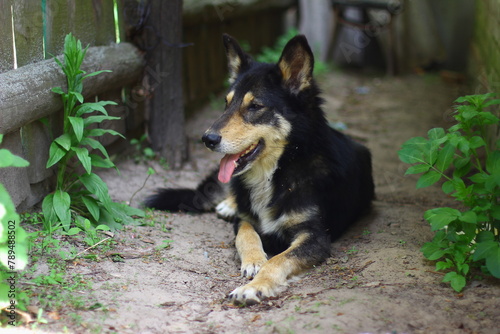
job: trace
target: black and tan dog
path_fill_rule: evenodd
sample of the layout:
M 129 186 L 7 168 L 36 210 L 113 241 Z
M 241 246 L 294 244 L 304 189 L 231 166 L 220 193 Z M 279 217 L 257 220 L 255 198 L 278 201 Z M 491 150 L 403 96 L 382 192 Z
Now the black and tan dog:
M 226 98 L 226 110 L 201 138 L 209 149 L 225 154 L 220 163 L 220 168 L 200 184 L 197 189 L 161 189 L 145 201 L 146 206 L 162 210 L 202 212 L 215 208 L 220 215 L 233 218 L 236 234 L 236 247 L 241 260 L 241 274 L 254 280 L 230 293 L 228 297 L 237 303 L 248 304 L 258 303 L 267 297 L 274 296 L 287 284 L 287 280 L 322 262 L 329 256 L 332 240 L 336 238 L 352 223 L 369 210 L 374 194 L 374 188 L 371 171 L 371 157 L 368 149 L 330 127 L 320 107 L 322 100 L 318 96 L 319 90 L 313 78 L 313 55 L 305 37 L 297 35 L 287 43 L 277 64 L 259 63 L 243 52 L 237 41 L 225 34 L 223 40 L 228 59 L 230 88 Z

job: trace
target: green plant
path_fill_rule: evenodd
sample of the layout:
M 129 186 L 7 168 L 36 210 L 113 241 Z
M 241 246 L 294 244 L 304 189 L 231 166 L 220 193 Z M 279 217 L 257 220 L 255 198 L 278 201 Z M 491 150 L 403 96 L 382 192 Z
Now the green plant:
M 9 194 L 4 186 L 0 183 L 0 310 L 11 305 L 11 301 L 19 300 L 19 296 L 15 288 L 17 279 L 14 271 L 24 269 L 28 261 L 27 253 L 28 251 L 28 240 L 26 232 L 20 225 L 20 218 Z M 7 167 L 25 167 L 29 165 L 29 162 L 13 154 L 8 149 L 0 149 L 0 168 Z M 3 135 L 0 133 L 0 145 L 3 140 Z
M 77 226 L 71 228 L 64 234 L 71 235 L 75 235 L 81 232 L 84 232 L 84 242 L 89 246 L 97 245 L 101 240 L 98 234 L 99 231 L 108 231 L 111 229 L 106 225 L 102 224 L 94 227 L 88 219 L 84 219 L 83 222 L 76 222 Z
M 133 147 L 135 152 L 133 157 L 135 162 L 135 163 L 139 163 L 155 159 L 156 155 L 156 153 L 149 147 L 145 145 L 147 137 L 147 136 L 148 135 L 144 134 L 139 138 L 134 138 L 130 140 L 130 143 Z
M 74 220 L 80 225 L 84 225 L 86 218 L 96 225 L 104 224 L 113 229 L 119 228 L 124 224 L 133 222 L 132 215 L 143 216 L 143 212 L 120 203 L 114 203 L 109 196 L 107 185 L 98 175 L 92 172 L 94 167 L 108 168 L 116 168 L 103 145 L 94 138 L 106 134 L 123 136 L 114 130 L 99 128 L 91 128 L 91 125 L 100 123 L 106 120 L 115 120 L 119 117 L 109 116 L 104 106 L 115 105 L 113 101 L 85 102 L 82 93 L 84 79 L 107 71 L 99 71 L 88 74 L 80 69 L 88 47 L 82 49 L 81 42 L 69 34 L 65 37 L 64 52 L 64 65 L 59 59 L 53 58 L 61 68 L 67 79 L 67 93 L 60 87 L 52 88 L 53 92 L 62 96 L 64 113 L 63 134 L 55 139 L 50 146 L 49 158 L 46 165 L 47 169 L 57 164 L 58 168 L 56 190 L 45 197 L 42 206 L 44 217 L 44 229 L 50 233 L 60 228 L 68 232 Z M 92 153 L 94 149 L 102 154 Z
M 487 145 L 487 132 L 492 125 L 499 126 L 499 118 L 485 108 L 500 104 L 500 100 L 492 99 L 493 94 L 461 96 L 454 102 L 461 103 L 455 107 L 454 118 L 458 122 L 446 131 L 442 128 L 433 128 L 428 133 L 428 138 L 420 137 L 412 138 L 405 142 L 398 153 L 400 160 L 411 165 L 405 174 L 422 174 L 416 183 L 417 188 L 427 187 L 443 179 L 442 189 L 444 193 L 455 198 L 463 209 L 445 207 L 431 209 L 425 212 L 424 217 L 430 224 L 431 228 L 435 233 L 433 240 L 424 244 L 421 250 L 428 260 L 439 260 L 436 264 L 436 270 L 448 270 L 442 282 L 449 282 L 455 291 L 461 291 L 466 283 L 466 279 L 470 272 L 470 265 L 478 265 L 495 277 L 500 279 L 500 205 L 498 201 L 500 194 L 500 140 L 492 145 Z

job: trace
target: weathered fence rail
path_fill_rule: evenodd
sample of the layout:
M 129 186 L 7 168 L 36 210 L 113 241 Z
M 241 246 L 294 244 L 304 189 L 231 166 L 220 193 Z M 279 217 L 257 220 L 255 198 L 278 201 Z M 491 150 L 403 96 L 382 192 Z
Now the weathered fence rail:
M 62 102 L 60 96 L 52 92 L 51 88 L 59 86 L 65 89 L 66 82 L 61 70 L 52 58 L 0 74 L 0 108 L 2 120 L 0 124 L 0 133 L 7 134 L 31 122 L 47 116 L 62 109 Z M 143 67 L 143 59 L 134 46 L 127 43 L 122 43 L 111 46 L 89 47 L 82 69 L 88 73 L 105 69 L 112 71 L 88 78 L 84 81 L 83 97 L 88 98 L 111 91 L 136 82 L 140 79 Z

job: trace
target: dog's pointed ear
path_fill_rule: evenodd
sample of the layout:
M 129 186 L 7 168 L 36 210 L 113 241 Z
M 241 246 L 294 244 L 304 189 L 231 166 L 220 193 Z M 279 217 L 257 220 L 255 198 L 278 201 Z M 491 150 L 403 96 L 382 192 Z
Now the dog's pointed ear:
M 243 72 L 249 65 L 252 60 L 249 55 L 244 52 L 241 47 L 238 43 L 236 39 L 231 36 L 227 34 L 223 34 L 223 41 L 228 61 L 229 81 L 232 85 L 239 73 Z
M 286 45 L 279 60 L 278 65 L 282 75 L 284 85 L 294 94 L 298 94 L 298 93 L 312 84 L 314 63 L 314 57 L 306 38 L 304 35 L 298 35 L 290 40 Z

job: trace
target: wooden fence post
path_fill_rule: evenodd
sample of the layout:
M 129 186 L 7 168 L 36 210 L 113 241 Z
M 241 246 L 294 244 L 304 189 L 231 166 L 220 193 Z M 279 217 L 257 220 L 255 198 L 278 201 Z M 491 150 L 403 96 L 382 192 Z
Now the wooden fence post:
M 171 168 L 179 169 L 187 158 L 187 141 L 184 124 L 184 108 L 182 84 L 182 50 L 180 46 L 182 38 L 182 0 L 170 0 L 168 1 L 152 1 L 150 14 L 146 25 L 148 29 L 145 37 L 148 47 L 146 58 L 147 62 L 145 71 L 148 81 L 151 98 L 148 102 L 147 107 L 149 114 L 149 133 L 153 149 L 166 159 Z

